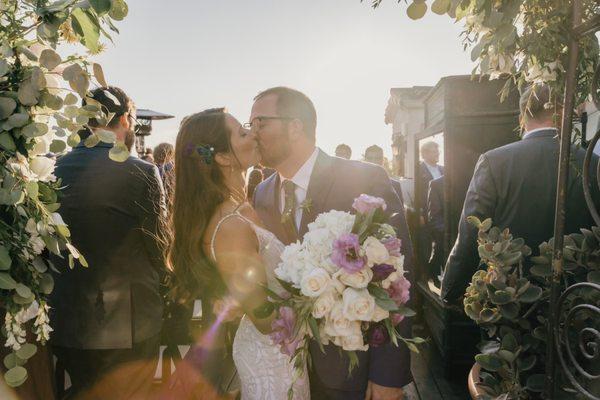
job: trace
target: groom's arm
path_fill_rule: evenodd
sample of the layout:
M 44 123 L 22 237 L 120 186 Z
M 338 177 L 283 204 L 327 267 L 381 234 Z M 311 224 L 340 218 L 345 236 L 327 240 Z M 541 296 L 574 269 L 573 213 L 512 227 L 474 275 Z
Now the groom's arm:
M 369 380 L 375 384 L 380 386 L 400 388 L 411 382 L 412 378 L 410 370 L 410 351 L 401 341 L 397 347 L 391 343 L 377 347 L 369 347 Z M 402 252 L 405 256 L 404 263 L 404 268 L 407 273 L 406 277 L 410 280 L 413 262 L 413 254 L 412 245 L 404 211 L 404 206 L 395 191 L 387 174 L 383 168 L 374 168 L 370 176 L 371 187 L 368 194 L 383 198 L 387 205 L 386 211 L 391 216 L 390 223 L 396 230 L 399 238 L 402 242 Z M 411 324 L 407 318 L 398 327 L 401 334 L 406 337 L 411 337 Z

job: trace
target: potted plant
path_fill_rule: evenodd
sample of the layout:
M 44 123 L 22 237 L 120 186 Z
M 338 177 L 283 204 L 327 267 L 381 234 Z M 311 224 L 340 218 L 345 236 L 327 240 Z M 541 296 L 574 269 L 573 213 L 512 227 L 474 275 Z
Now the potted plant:
M 540 397 L 545 385 L 546 334 L 547 320 L 557 310 L 550 303 L 550 283 L 553 240 L 540 244 L 538 255 L 531 257 L 532 252 L 522 238 L 513 238 L 508 229 L 501 230 L 492 226 L 491 218 L 482 222 L 472 216 L 468 220 L 479 229 L 478 240 L 478 250 L 484 269 L 475 273 L 464 297 L 464 312 L 481 327 L 487 337 L 478 346 L 480 352 L 475 358 L 476 363 L 469 376 L 469 388 L 473 398 L 508 399 L 535 399 Z M 600 229 L 595 227 L 591 230 L 585 230 L 565 237 L 563 288 L 577 282 L 599 282 Z M 598 301 L 598 292 L 586 290 L 568 295 L 566 307 L 584 303 L 591 304 Z M 595 323 L 589 313 L 580 314 L 568 322 L 576 325 L 575 329 Z M 561 336 L 561 344 L 575 349 L 580 346 L 581 336 L 567 334 Z M 573 398 L 573 389 L 564 388 L 565 398 Z M 576 379 L 582 377 L 577 368 L 572 368 L 571 375 Z M 583 362 L 579 367 L 591 366 Z

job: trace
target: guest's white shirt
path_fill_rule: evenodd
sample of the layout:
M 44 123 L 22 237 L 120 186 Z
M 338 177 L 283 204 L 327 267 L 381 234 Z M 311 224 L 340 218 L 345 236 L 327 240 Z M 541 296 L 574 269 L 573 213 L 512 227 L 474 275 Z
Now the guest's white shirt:
M 441 170 L 440 169 L 438 165 L 431 165 L 425 161 L 424 162 L 427 168 L 431 174 L 434 180 L 442 176 Z
M 296 227 L 299 228 L 301 221 L 303 209 L 300 207 L 306 199 L 307 191 L 311 176 L 319 153 L 319 148 L 315 147 L 314 151 L 296 173 L 290 180 L 295 183 L 295 196 L 296 202 L 295 219 Z M 285 201 L 285 193 L 283 189 L 283 185 L 280 185 L 280 197 L 279 208 L 281 213 L 283 212 Z M 279 173 L 280 182 L 282 183 L 286 179 Z
M 524 133 L 522 138 L 524 139 L 528 137 L 530 134 L 541 131 L 550 130 L 558 131 L 558 129 L 554 127 L 541 127 L 543 128 L 539 128 L 528 131 Z

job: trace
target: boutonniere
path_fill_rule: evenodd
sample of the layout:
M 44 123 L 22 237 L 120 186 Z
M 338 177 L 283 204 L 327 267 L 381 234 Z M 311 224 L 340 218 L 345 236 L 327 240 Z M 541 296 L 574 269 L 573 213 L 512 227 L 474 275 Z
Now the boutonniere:
M 312 199 L 308 198 L 306 198 L 299 206 L 302 211 L 306 213 L 311 213 L 311 212 L 313 205 Z

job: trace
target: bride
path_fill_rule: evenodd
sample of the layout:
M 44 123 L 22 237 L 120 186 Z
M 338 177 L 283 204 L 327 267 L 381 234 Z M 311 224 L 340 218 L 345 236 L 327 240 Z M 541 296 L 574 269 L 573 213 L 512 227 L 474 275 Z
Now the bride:
M 244 313 L 233 342 L 233 358 L 241 383 L 241 400 L 286 399 L 293 380 L 293 367 L 288 356 L 281 353 L 268 336 L 274 315 L 261 319 L 253 313 L 267 302 L 264 285 L 277 292 L 282 290 L 273 275 L 284 246 L 272 233 L 263 228 L 253 208 L 245 200 L 245 173 L 248 168 L 259 163 L 260 157 L 255 136 L 223 109 L 210 109 L 187 117 L 182 121 L 176 143 L 174 196 L 171 211 L 170 229 L 173 235 L 168 250 L 168 261 L 174 273 L 177 295 L 188 300 L 202 298 L 205 332 L 186 358 L 193 359 L 201 374 L 200 379 L 207 380 L 217 387 L 225 348 L 224 321 L 232 314 L 231 305 L 237 303 Z M 310 399 L 308 379 L 306 372 L 294 384 L 294 400 Z M 192 397 L 202 398 L 197 391 Z

